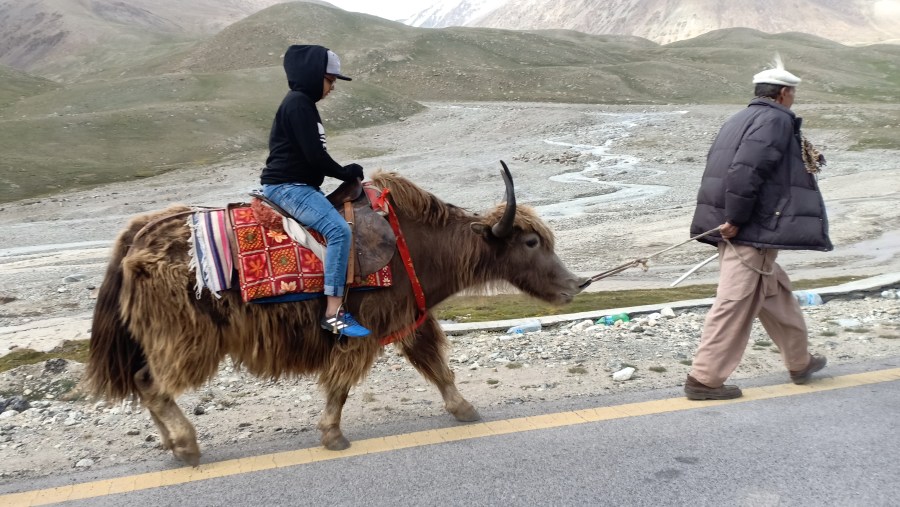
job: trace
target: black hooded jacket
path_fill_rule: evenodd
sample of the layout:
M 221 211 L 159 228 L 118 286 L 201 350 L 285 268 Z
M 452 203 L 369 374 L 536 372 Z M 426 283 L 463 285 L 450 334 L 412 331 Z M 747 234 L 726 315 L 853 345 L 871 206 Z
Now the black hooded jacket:
M 261 184 L 303 183 L 317 187 L 321 186 L 326 175 L 346 181 L 355 177 L 349 168 L 343 167 L 331 158 L 327 151 L 325 132 L 315 103 L 321 99 L 327 62 L 327 48 L 315 45 L 291 45 L 285 53 L 283 63 L 290 89 L 277 110 L 271 129 L 269 143 L 269 155 L 261 175 Z
M 761 248 L 828 251 L 833 248 L 828 235 L 828 225 L 825 207 L 815 175 L 808 173 L 802 159 L 800 144 L 801 120 L 789 109 L 773 101 L 757 98 L 750 102 L 747 108 L 733 116 L 723 125 L 708 154 L 706 168 L 702 178 L 691 228 L 691 235 L 701 234 L 726 222 L 741 227 L 732 242 Z M 717 233 L 699 240 L 715 245 L 723 239 Z

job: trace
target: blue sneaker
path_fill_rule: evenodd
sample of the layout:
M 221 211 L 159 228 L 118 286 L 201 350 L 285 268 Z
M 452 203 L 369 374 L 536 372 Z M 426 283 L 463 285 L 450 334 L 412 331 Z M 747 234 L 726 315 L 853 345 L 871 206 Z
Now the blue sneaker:
M 370 331 L 358 323 L 349 312 L 341 311 L 336 316 L 330 317 L 325 317 L 319 322 L 322 328 L 338 336 L 346 336 L 354 338 L 361 338 L 369 335 Z

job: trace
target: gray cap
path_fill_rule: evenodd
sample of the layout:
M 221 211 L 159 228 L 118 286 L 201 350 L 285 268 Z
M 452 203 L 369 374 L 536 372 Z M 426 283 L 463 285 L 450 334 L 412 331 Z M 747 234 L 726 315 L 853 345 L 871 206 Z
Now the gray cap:
M 341 69 L 341 65 L 339 57 L 335 53 L 330 50 L 327 50 L 327 59 L 326 74 L 334 75 L 336 78 L 348 81 L 353 80 L 349 77 L 345 76 L 340 73 Z

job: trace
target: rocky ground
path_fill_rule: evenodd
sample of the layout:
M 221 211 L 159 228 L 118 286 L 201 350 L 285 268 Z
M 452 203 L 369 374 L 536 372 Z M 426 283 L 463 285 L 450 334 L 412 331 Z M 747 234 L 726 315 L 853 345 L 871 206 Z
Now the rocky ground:
M 598 325 L 590 321 L 572 322 L 521 335 L 481 331 L 452 337 L 451 364 L 456 372 L 460 390 L 482 413 L 490 414 L 492 407 L 676 386 L 684 382 L 706 310 L 639 316 L 629 323 L 615 326 Z M 161 450 L 158 434 L 147 412 L 128 405 L 81 399 L 77 387 L 84 365 L 62 360 L 55 360 L 15 369 L 0 376 L 0 393 L 4 393 L 5 411 L 0 416 L 0 479 L 11 480 L 50 474 L 60 470 L 108 467 L 117 464 L 167 458 L 167 451 Z M 198 391 L 183 396 L 179 403 L 198 430 L 200 446 L 205 449 L 284 442 L 285 448 L 318 446 L 316 424 L 325 401 L 311 379 L 263 381 L 224 365 L 214 380 Z M 895 292 L 885 292 L 889 297 L 856 295 L 805 309 L 812 350 L 826 355 L 832 365 L 900 357 L 900 306 Z M 367 380 L 352 391 L 343 415 L 347 424 L 368 426 L 422 417 L 437 417 L 444 414 L 439 394 L 391 347 L 375 364 Z M 784 371 L 778 351 L 759 325 L 754 330 L 744 359 L 731 381 Z
M 505 159 L 513 170 L 519 203 L 535 206 L 557 232 L 558 253 L 572 269 L 589 275 L 685 240 L 705 154 L 719 124 L 739 106 L 625 107 L 532 104 L 431 104 L 428 111 L 398 124 L 347 133 L 330 139 L 332 152 L 341 161 L 359 160 L 369 173 L 377 168 L 396 170 L 450 202 L 479 211 L 503 197 L 498 160 Z M 129 216 L 177 202 L 212 206 L 240 200 L 254 185 L 264 154 L 250 154 L 247 158 L 143 180 L 0 205 L 0 323 L 0 355 L 16 348 L 50 349 L 65 339 L 88 339 L 93 296 L 102 279 L 109 244 Z M 451 359 L 463 394 L 484 413 L 494 406 L 673 386 L 683 382 L 706 310 L 693 310 L 651 320 L 645 315 L 617 328 L 576 321 L 524 335 L 478 332 L 452 337 Z M 14 481 L 73 468 L 100 468 L 161 455 L 157 433 L 145 411 L 81 398 L 77 386 L 83 365 L 58 360 L 15 369 L 0 375 L 0 480 Z M 853 140 L 845 131 L 810 127 L 806 134 L 824 150 L 830 162 L 820 181 L 830 212 L 834 253 L 785 252 L 779 260 L 794 279 L 900 272 L 900 171 L 896 167 L 897 152 L 880 150 L 850 151 Z M 198 429 L 201 447 L 211 449 L 243 442 L 291 442 L 300 447 L 318 445 L 315 425 L 324 402 L 312 378 L 260 382 L 224 364 L 215 380 L 179 401 Z M 876 358 L 900 357 L 900 304 L 892 291 L 853 294 L 805 309 L 813 350 L 827 354 L 832 364 L 863 362 Z M 351 393 L 344 420 L 368 424 L 441 414 L 440 396 L 392 349 L 388 349 L 365 382 Z M 710 255 L 709 247 L 690 244 L 654 260 L 649 271 L 632 270 L 594 285 L 591 290 L 666 286 L 692 265 Z M 755 329 L 743 363 L 733 377 L 738 380 L 783 371 L 779 357 L 760 327 Z M 715 281 L 714 262 L 688 283 Z M 829 114 L 859 115 L 858 107 L 828 106 Z M 616 381 L 611 374 L 630 366 L 637 369 L 629 380 Z

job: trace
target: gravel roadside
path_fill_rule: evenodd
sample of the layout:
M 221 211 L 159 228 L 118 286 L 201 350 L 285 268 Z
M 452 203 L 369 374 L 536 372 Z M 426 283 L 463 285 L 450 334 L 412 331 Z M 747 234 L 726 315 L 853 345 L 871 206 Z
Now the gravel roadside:
M 450 360 L 463 395 L 488 417 L 495 406 L 527 404 L 681 385 L 686 376 L 706 310 L 702 309 L 637 316 L 630 322 L 614 326 L 598 325 L 591 321 L 571 322 L 516 336 L 501 332 L 473 332 L 451 337 Z M 160 446 L 158 433 L 147 412 L 128 405 L 81 399 L 77 387 L 84 365 L 63 360 L 53 360 L 0 373 L 0 386 L 5 410 L 0 415 L 0 483 L 47 475 L 68 469 L 98 469 L 131 462 L 173 459 Z M 185 395 L 178 402 L 198 431 L 201 449 L 220 449 L 238 446 L 290 448 L 318 446 L 317 422 L 325 401 L 312 378 L 264 381 L 236 370 L 226 362 L 213 380 L 199 390 Z M 810 333 L 811 350 L 827 355 L 831 366 L 900 356 L 900 309 L 896 292 L 884 291 L 891 296 L 852 294 L 804 309 Z M 352 390 L 343 414 L 349 428 L 426 417 L 446 417 L 439 394 L 390 346 L 363 383 Z M 778 351 L 757 323 L 742 363 L 730 380 L 740 384 L 741 380 L 784 371 Z M 625 380 L 614 380 L 613 374 L 629 367 L 636 370 Z

